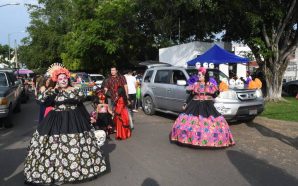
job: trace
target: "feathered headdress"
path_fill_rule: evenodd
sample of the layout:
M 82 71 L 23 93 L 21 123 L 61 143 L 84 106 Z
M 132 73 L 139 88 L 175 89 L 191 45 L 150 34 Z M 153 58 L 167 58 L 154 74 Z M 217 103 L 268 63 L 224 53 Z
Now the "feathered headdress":
M 56 82 L 58 78 L 58 75 L 63 74 L 64 74 L 68 77 L 66 78 L 70 78 L 70 74 L 69 70 L 65 68 L 62 64 L 58 63 L 56 63 L 52 64 L 48 69 L 47 72 L 50 74 L 52 81 Z

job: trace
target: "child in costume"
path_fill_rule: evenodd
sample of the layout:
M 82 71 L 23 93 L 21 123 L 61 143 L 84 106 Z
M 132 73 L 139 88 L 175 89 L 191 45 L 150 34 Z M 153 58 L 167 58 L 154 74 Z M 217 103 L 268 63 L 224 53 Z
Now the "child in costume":
M 111 117 L 113 114 L 113 113 L 109 107 L 108 104 L 105 103 L 105 96 L 103 92 L 99 92 L 98 96 L 94 99 L 93 103 L 94 107 L 95 110 L 91 113 L 91 121 L 96 129 L 103 130 L 106 132 L 108 139 L 110 134 L 112 133 L 112 126 L 113 122 L 111 118 Z

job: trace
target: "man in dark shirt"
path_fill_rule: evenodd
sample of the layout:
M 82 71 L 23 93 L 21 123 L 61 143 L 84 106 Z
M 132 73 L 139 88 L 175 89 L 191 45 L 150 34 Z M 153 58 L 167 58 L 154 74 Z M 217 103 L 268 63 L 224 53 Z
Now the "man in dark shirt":
M 111 74 L 109 78 L 105 81 L 104 89 L 106 94 L 108 93 L 110 97 L 109 101 L 109 105 L 112 109 L 113 108 L 118 97 L 117 92 L 119 87 L 124 87 L 126 94 L 127 97 L 128 95 L 128 89 L 126 80 L 124 76 L 119 74 L 116 67 L 114 66 L 112 66 L 111 69 Z

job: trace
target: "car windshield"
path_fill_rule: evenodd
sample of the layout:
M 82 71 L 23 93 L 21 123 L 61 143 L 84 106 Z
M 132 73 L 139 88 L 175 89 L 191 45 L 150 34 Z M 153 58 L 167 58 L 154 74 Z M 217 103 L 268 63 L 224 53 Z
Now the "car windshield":
M 102 76 L 90 76 L 92 81 L 99 81 L 104 79 L 104 77 Z
M 4 87 L 8 86 L 6 77 L 4 73 L 0 73 L 0 87 Z

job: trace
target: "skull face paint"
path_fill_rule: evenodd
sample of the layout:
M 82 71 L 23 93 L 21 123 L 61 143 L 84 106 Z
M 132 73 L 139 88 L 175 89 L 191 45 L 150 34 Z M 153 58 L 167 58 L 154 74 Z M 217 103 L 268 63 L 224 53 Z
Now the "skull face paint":
M 60 74 L 59 76 L 58 74 L 58 79 L 57 80 L 58 86 L 62 88 L 66 88 L 68 85 L 68 79 L 66 75 L 64 74 Z

